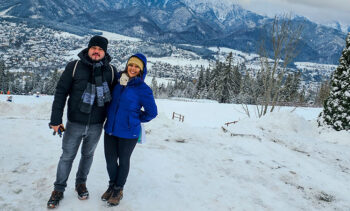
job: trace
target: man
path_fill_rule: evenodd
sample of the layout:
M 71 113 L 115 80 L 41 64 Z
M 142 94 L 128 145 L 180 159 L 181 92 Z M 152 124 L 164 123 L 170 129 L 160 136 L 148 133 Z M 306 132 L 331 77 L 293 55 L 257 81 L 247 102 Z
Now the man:
M 58 206 L 59 202 L 63 197 L 63 193 L 67 185 L 68 177 L 70 173 L 73 161 L 82 141 L 81 157 L 77 173 L 76 172 L 75 188 L 79 199 L 83 200 L 88 198 L 89 194 L 86 185 L 87 176 L 89 172 L 93 159 L 93 155 L 101 134 L 106 115 L 106 104 L 111 101 L 111 96 L 110 91 L 114 84 L 114 79 L 115 69 L 110 64 L 111 58 L 107 52 L 108 40 L 101 36 L 93 36 L 90 40 L 87 48 L 81 51 L 78 55 L 80 60 L 68 63 L 57 85 L 52 108 L 50 127 L 57 133 L 64 132 L 62 143 L 62 149 L 63 151 L 58 164 L 56 178 L 54 185 L 54 189 L 47 204 L 47 208 L 54 208 Z M 62 118 L 67 96 L 69 96 L 68 101 L 68 110 L 67 115 L 68 119 L 65 130 L 62 122 Z

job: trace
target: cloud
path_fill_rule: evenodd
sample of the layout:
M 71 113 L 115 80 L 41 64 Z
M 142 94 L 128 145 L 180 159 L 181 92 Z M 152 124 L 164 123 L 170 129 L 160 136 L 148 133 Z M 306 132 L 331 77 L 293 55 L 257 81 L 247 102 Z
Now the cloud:
M 282 2 L 286 2 L 292 4 L 296 4 L 308 6 L 313 7 L 331 9 L 329 8 L 337 10 L 350 12 L 350 7 L 349 0 L 269 0 L 272 2 L 277 2 L 275 3 Z
M 350 25 L 350 3 L 347 2 L 350 0 L 231 0 L 231 2 L 237 3 L 241 5 L 245 8 L 263 15 L 273 16 L 277 14 L 285 13 L 289 13 L 296 14 L 307 17 L 312 20 L 321 23 L 328 23 L 332 22 L 337 21 Z

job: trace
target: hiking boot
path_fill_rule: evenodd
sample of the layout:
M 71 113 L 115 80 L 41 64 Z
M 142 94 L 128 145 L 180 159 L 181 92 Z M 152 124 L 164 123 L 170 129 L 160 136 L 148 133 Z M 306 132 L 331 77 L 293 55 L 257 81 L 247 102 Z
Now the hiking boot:
M 88 199 L 89 195 L 89 193 L 87 189 L 85 184 L 77 184 L 75 189 L 78 195 L 78 197 L 80 200 L 84 200 Z
M 114 186 L 113 185 L 109 185 L 109 186 L 105 193 L 101 196 L 101 200 L 103 201 L 107 201 L 112 195 Z
M 111 196 L 108 200 L 108 202 L 107 200 L 108 205 L 113 206 L 115 206 L 119 204 L 121 199 L 123 198 L 123 188 L 121 187 L 114 187 L 113 192 Z
M 50 198 L 47 203 L 47 208 L 52 209 L 58 207 L 59 203 L 60 200 L 64 198 L 63 192 L 58 191 L 54 190 L 52 193 Z

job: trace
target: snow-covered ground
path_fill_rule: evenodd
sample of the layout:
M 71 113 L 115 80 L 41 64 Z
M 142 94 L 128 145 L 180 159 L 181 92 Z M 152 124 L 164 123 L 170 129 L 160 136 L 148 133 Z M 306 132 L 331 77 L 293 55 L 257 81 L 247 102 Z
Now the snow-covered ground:
M 126 36 L 115 33 L 99 30 L 93 30 L 97 32 L 102 32 L 102 36 L 103 36 L 110 40 L 124 40 L 137 42 L 142 41 L 141 39 L 128 36 Z
M 172 100 L 157 100 L 159 116 L 146 125 L 147 143 L 137 145 L 132 157 L 130 173 L 124 192 L 124 197 L 119 206 L 111 208 L 101 201 L 100 197 L 107 187 L 108 178 L 103 151 L 103 138 L 101 138 L 87 182 L 90 198 L 85 201 L 78 200 L 74 188 L 74 180 L 80 155 L 78 154 L 73 166 L 64 198 L 57 210 L 133 210 L 137 211 L 162 210 L 199 210 L 306 210 L 350 210 L 350 134 L 317 127 L 316 119 L 321 108 L 282 108 L 260 119 L 254 117 L 254 107 L 250 107 L 253 118 L 247 118 L 240 105 L 226 104 L 219 104 L 213 101 L 194 101 L 186 99 L 174 99 Z M 52 191 L 57 165 L 61 152 L 61 138 L 53 136 L 47 125 L 49 120 L 53 96 L 14 96 L 12 103 L 6 102 L 6 95 L 0 95 L 0 210 L 46 210 L 46 203 Z M 172 111 L 185 116 L 184 121 L 172 120 Z M 223 123 L 237 121 L 227 127 Z
M 158 57 L 160 58 L 152 57 L 148 58 L 148 61 L 152 63 L 159 62 L 167 63 L 173 65 L 173 66 L 177 65 L 182 66 L 188 65 L 197 66 L 202 66 L 206 68 L 209 66 L 209 61 L 204 59 L 199 59 L 183 58 L 175 56 L 170 56 L 172 57 Z
M 161 78 L 157 77 L 155 78 L 157 82 L 157 86 L 161 86 L 159 85 L 164 84 L 165 87 L 166 85 L 167 87 L 168 83 L 172 83 L 172 84 L 174 83 L 174 79 L 172 78 Z M 152 76 L 148 77 L 148 74 L 146 78 L 145 77 L 145 82 L 150 86 L 151 86 L 153 77 Z

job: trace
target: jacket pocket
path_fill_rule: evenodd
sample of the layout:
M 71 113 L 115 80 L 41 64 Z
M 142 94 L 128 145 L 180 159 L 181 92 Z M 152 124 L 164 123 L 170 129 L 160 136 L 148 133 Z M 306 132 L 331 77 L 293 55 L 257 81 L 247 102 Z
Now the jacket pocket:
M 139 126 L 137 125 L 141 125 L 140 124 L 139 114 L 136 112 L 129 112 L 129 128 L 133 128 Z

